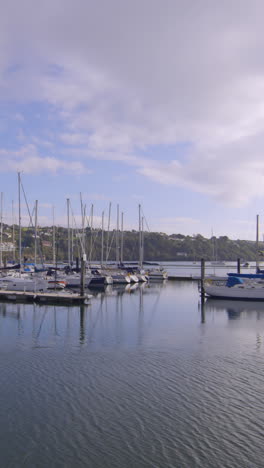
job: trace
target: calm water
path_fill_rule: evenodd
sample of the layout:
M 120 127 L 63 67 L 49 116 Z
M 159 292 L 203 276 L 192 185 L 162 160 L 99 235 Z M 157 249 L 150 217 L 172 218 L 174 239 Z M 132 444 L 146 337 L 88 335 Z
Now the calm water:
M 0 431 L 0 466 L 5 468 L 18 467 L 165 468 L 213 468 L 250 468 L 263 467 L 264 452 L 263 441 L 264 413 L 263 408 L 264 304 L 208 300 L 201 309 L 196 282 L 169 282 L 130 289 L 110 289 L 104 294 L 96 294 L 88 307 L 59 307 L 9 304 L 0 304 Z

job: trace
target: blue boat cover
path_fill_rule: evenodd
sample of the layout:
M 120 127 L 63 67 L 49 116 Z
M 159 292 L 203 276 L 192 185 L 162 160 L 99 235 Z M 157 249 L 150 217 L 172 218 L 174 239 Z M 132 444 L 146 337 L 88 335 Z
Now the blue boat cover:
M 251 273 L 227 273 L 228 277 L 232 277 L 247 278 L 264 278 L 264 274 L 258 273 L 255 274 Z
M 233 276 L 229 276 L 226 284 L 227 287 L 232 287 L 237 284 L 243 284 L 243 279 L 242 279 L 239 277 Z

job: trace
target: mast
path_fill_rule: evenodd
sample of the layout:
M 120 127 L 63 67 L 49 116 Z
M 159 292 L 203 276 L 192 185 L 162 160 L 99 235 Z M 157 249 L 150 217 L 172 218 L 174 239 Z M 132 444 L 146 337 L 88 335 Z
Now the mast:
M 13 261 L 15 261 L 15 236 L 14 219 L 14 202 L 12 199 L 12 235 L 13 251 Z
M 142 270 L 143 264 L 143 242 L 142 223 L 143 218 L 141 216 L 141 206 L 139 203 L 139 265 Z
M 73 247 L 74 243 L 73 238 L 73 233 L 74 229 L 73 222 L 73 218 L 72 216 L 72 220 L 71 235 L 71 264 L 73 264 Z
M 36 200 L 35 203 L 35 232 L 34 236 L 35 238 L 34 259 L 34 263 L 36 267 L 37 257 L 37 232 L 38 210 L 38 200 Z
M 0 234 L 0 242 L 1 246 L 0 251 L 0 266 L 2 266 L 2 259 L 3 237 L 3 192 L 1 192 L 1 217 Z
M 108 220 L 108 224 L 107 235 L 106 252 L 106 261 L 108 261 L 109 253 L 109 244 L 110 228 L 111 211 L 111 202 L 109 203 Z
M 259 215 L 257 215 L 256 218 L 256 272 L 258 272 L 259 268 Z
M 102 230 L 101 247 L 101 267 L 103 267 L 104 253 L 104 212 L 102 212 Z
M 83 254 L 86 254 L 86 238 L 85 227 L 86 211 L 86 205 L 84 205 L 83 212 L 82 230 L 82 244 Z
M 70 227 L 70 219 L 69 221 L 70 216 L 69 209 L 69 203 L 70 201 L 68 197 L 67 200 L 67 220 L 68 238 L 68 263 L 69 267 L 71 264 L 71 256 L 70 254 L 71 246 Z
M 22 173 L 18 172 L 18 193 L 19 211 L 19 266 L 20 264 L 19 271 L 21 277 L 22 256 L 22 251 L 21 232 L 21 174 Z
M 117 219 L 116 236 L 116 262 L 118 265 L 119 261 L 119 204 L 117 204 Z
M 52 212 L 53 216 L 53 264 L 55 268 L 56 262 L 56 252 L 55 235 L 55 220 L 54 205 L 53 207 L 53 211 L 52 209 L 53 213 Z
M 91 208 L 91 215 L 90 232 L 90 247 L 89 258 L 89 262 L 91 265 L 92 253 L 92 238 L 93 222 L 93 209 L 94 207 L 92 203 Z
M 120 258 L 120 262 L 123 263 L 123 249 L 124 239 L 123 224 L 124 218 L 124 214 L 122 211 L 121 216 L 121 241 Z
M 86 241 L 85 236 L 86 238 L 85 232 L 85 228 L 86 210 L 86 205 L 83 205 L 82 194 L 81 192 L 80 194 L 81 210 L 82 228 L 82 239 L 81 243 L 83 254 L 87 253 L 86 252 Z
M 144 254 L 144 218 L 142 215 L 141 228 L 141 268 L 143 268 Z

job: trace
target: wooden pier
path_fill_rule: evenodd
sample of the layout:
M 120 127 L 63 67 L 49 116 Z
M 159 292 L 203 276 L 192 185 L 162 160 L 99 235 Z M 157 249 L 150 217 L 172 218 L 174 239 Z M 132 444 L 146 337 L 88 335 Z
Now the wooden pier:
M 47 304 L 54 304 L 71 305 L 75 304 L 77 305 L 82 304 L 87 305 L 89 302 L 92 296 L 87 294 L 79 295 L 81 294 L 66 292 L 32 292 L 16 291 L 0 290 L 0 300 L 25 303 L 29 302 Z

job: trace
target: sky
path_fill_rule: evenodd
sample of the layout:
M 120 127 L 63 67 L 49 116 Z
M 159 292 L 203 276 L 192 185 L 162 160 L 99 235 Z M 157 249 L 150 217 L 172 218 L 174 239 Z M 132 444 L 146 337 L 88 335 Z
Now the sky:
M 2 221 L 9 223 L 17 217 L 18 195 L 17 173 L 21 171 L 21 179 L 26 196 L 22 204 L 23 224 L 29 223 L 26 204 L 31 212 L 38 199 L 38 224 L 43 225 L 55 225 L 67 225 L 67 199 L 70 199 L 71 223 L 81 224 L 81 200 L 88 216 L 93 204 L 94 224 L 101 225 L 103 212 L 106 225 L 111 202 L 110 226 L 116 227 L 118 206 L 124 220 L 124 229 L 138 229 L 138 206 L 141 205 L 146 229 L 163 233 L 200 234 L 206 237 L 226 235 L 232 239 L 256 239 L 256 214 L 260 216 L 260 232 L 264 232 L 262 226 L 264 202 L 264 36 L 263 24 L 264 6 L 262 1 L 250 0 L 111 0 L 10 0 L 1 4 L 0 35 L 0 189 L 2 195 Z

